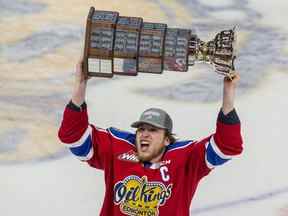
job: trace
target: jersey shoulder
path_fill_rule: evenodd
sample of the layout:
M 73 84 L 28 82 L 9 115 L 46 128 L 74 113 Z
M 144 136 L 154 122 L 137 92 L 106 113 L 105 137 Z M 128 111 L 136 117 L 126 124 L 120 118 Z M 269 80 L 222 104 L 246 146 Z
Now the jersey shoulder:
M 197 142 L 193 140 L 179 140 L 181 141 L 177 141 L 167 146 L 167 147 L 166 151 L 169 152 L 183 150 L 187 149 L 192 146 Z
M 117 140 L 126 142 L 132 145 L 135 145 L 135 140 L 136 138 L 135 133 L 130 132 L 115 128 L 116 127 L 111 127 L 107 129 L 108 131 L 112 136 L 114 138 Z

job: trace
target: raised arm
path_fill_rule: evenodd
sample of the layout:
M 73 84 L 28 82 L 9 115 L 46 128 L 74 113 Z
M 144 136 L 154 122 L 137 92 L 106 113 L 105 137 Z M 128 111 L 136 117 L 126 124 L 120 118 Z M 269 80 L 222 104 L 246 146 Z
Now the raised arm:
M 240 120 L 234 107 L 235 92 L 239 81 L 240 77 L 238 73 L 236 73 L 234 78 L 231 80 L 227 78 L 224 78 L 223 96 L 222 107 L 218 115 L 217 121 L 216 132 L 215 134 L 211 136 L 206 144 L 206 154 L 205 158 L 207 166 L 210 168 L 214 168 L 223 164 L 242 152 L 243 148 L 242 144 L 241 127 Z
M 240 78 L 239 74 L 237 72 L 232 80 L 224 77 L 223 98 L 222 107 L 218 115 L 216 133 L 212 136 L 206 149 L 207 153 L 207 161 L 211 168 L 223 164 L 235 156 L 240 154 L 243 149 L 242 144 L 241 127 L 240 120 L 234 107 L 235 91 Z
M 79 159 L 84 160 L 88 160 L 92 157 L 93 153 L 92 142 L 92 129 L 89 125 L 88 118 L 87 109 L 85 101 L 85 97 L 87 84 L 87 79 L 85 79 L 82 70 L 82 58 L 76 66 L 75 79 L 72 89 L 72 96 L 70 101 L 65 108 L 63 115 L 63 119 L 60 127 L 58 132 L 58 136 L 61 142 L 67 146 Z
M 72 97 L 70 101 L 66 106 L 63 114 L 63 118 L 58 132 L 58 136 L 60 140 L 65 146 L 69 148 L 72 153 L 79 159 L 83 161 L 87 161 L 93 167 L 101 169 L 105 169 L 105 160 L 108 161 L 111 156 L 111 141 L 110 136 L 107 131 L 96 127 L 91 124 L 89 124 L 87 108 L 85 101 L 87 82 L 88 79 L 85 76 L 82 71 L 82 58 L 78 63 L 76 67 L 75 80 L 73 87 L 72 93 Z
M 63 119 L 59 131 L 58 135 L 60 139 L 63 143 L 73 143 L 77 141 L 84 135 L 88 137 L 88 130 L 92 130 L 88 128 L 89 123 L 88 120 L 87 109 L 85 101 L 86 90 L 87 84 L 87 80 L 84 75 L 82 69 L 82 57 L 76 65 L 75 80 L 72 89 L 72 94 L 71 101 L 67 105 L 65 109 L 63 115 Z

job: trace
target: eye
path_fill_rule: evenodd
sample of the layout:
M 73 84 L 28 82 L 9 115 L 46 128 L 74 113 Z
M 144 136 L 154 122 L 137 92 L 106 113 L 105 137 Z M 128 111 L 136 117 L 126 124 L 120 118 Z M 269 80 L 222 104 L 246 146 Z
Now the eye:
M 148 131 L 151 132 L 156 132 L 158 130 L 155 128 L 149 128 Z
M 140 132 L 142 132 L 146 129 L 142 127 L 138 127 L 137 131 Z

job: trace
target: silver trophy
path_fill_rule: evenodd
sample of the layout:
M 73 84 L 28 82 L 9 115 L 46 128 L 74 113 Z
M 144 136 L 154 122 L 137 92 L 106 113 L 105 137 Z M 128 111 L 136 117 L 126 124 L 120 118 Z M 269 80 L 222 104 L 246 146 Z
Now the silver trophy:
M 164 71 L 174 71 L 185 72 L 196 63 L 201 62 L 212 64 L 216 72 L 232 79 L 234 75 L 234 63 L 235 57 L 234 53 L 235 29 L 225 30 L 218 33 L 212 41 L 205 42 L 198 38 L 197 34 L 190 29 L 170 28 L 165 23 L 156 23 L 144 22 L 142 18 L 138 17 L 131 17 L 119 16 L 119 12 L 107 11 L 99 11 L 91 7 L 87 18 L 84 57 L 84 71 L 87 76 L 106 77 L 113 77 L 114 74 L 136 76 L 139 72 L 160 74 Z

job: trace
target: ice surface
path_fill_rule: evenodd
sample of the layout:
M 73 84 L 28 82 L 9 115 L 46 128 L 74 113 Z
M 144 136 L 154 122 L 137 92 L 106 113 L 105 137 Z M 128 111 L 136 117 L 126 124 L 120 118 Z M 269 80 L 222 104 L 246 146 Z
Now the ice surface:
M 96 2 L 75 0 L 71 1 L 65 0 L 56 2 L 49 0 L 42 0 L 44 6 L 37 4 L 33 7 L 34 1 L 27 1 L 31 7 L 29 11 L 22 1 L 0 1 L 10 18 L 0 19 L 0 26 L 6 29 L 11 24 L 11 32 L 18 32 L 19 36 L 6 31 L 1 39 L 0 108 L 0 209 L 1 215 L 10 216 L 20 215 L 39 216 L 63 215 L 76 216 L 83 215 L 87 216 L 98 215 L 101 208 L 104 192 L 103 172 L 91 168 L 63 150 L 49 149 L 43 142 L 50 142 L 50 146 L 59 146 L 56 140 L 59 116 L 70 97 L 72 82 L 71 70 L 73 72 L 82 45 L 74 45 L 81 36 L 89 7 Z M 239 52 L 236 64 L 241 76 L 241 81 L 237 93 L 236 108 L 241 119 L 245 150 L 242 156 L 215 170 L 201 182 L 191 208 L 192 215 L 209 216 L 241 216 L 245 215 L 288 216 L 288 175 L 286 167 L 288 163 L 286 138 L 287 128 L 288 89 L 287 56 L 287 26 L 285 22 L 288 6 L 287 1 L 233 0 L 202 1 L 198 0 L 166 1 L 137 1 L 125 0 L 118 4 L 114 1 L 97 1 L 98 7 L 104 10 L 117 10 L 126 15 L 152 18 L 159 21 L 196 28 L 201 38 L 209 38 L 221 29 L 239 25 Z M 213 72 L 209 65 L 196 65 L 187 73 L 164 72 L 162 75 L 140 74 L 136 77 L 116 77 L 110 80 L 90 79 L 87 94 L 87 102 L 89 107 L 90 121 L 102 127 L 114 126 L 118 128 L 129 129 L 130 123 L 134 121 L 144 109 L 151 107 L 159 107 L 165 109 L 175 121 L 175 132 L 180 138 L 202 138 L 214 131 L 216 117 L 221 104 L 222 78 Z M 25 147 L 32 156 L 25 160 L 18 156 L 22 154 Z M 36 147 L 42 149 L 42 153 L 33 153 Z M 142 7 L 133 8 L 132 2 Z M 54 137 L 50 139 L 41 133 Z M 15 19 L 21 24 L 16 26 Z M 187 15 L 192 15 L 188 20 Z M 50 29 L 45 29 L 46 24 Z

